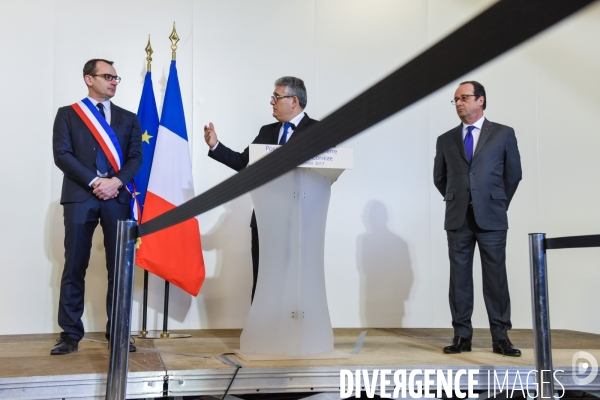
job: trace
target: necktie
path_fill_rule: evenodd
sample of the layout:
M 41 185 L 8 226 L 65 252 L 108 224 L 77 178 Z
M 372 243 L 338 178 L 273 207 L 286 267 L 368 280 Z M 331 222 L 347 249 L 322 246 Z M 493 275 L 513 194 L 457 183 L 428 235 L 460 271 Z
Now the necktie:
M 96 105 L 99 111 L 102 116 L 102 117 L 106 119 L 105 113 L 104 111 L 104 107 L 103 103 L 97 103 L 97 105 Z
M 471 162 L 473 155 L 473 137 L 472 132 L 475 127 L 473 126 L 468 126 L 467 129 L 467 133 L 464 139 L 464 143 L 467 156 L 467 157 L 470 163 Z
M 108 160 L 103 150 L 98 145 L 96 161 L 97 172 L 98 176 L 104 177 L 107 176 L 109 165 Z M 99 111 L 103 118 L 106 118 L 104 110 L 104 107 L 102 103 L 97 103 L 97 107 Z
M 284 131 L 282 136 L 279 142 L 279 145 L 282 145 L 286 143 L 287 141 L 287 136 L 289 129 L 290 128 L 292 124 L 290 122 L 286 122 L 284 125 Z

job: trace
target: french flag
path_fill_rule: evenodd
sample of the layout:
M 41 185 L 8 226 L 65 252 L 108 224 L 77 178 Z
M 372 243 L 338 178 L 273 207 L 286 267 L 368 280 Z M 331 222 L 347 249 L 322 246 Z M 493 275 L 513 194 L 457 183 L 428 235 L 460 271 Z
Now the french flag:
M 190 153 L 182 100 L 175 59 L 171 63 L 157 139 L 142 217 L 142 222 L 146 222 L 182 204 L 195 196 L 192 174 Z M 136 264 L 154 274 L 179 287 L 194 296 L 198 294 L 205 278 L 205 271 L 198 220 L 193 218 L 179 224 L 142 237 L 142 242 L 136 254 Z

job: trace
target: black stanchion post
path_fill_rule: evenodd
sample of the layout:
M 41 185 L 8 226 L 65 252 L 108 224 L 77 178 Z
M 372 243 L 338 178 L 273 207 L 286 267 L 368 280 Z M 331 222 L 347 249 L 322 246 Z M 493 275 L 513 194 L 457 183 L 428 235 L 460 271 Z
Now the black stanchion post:
M 164 302 L 163 328 L 163 331 L 161 335 L 161 338 L 165 338 L 169 337 L 168 326 L 168 317 L 169 295 L 169 286 L 170 288 L 169 282 L 165 280 Z
M 549 317 L 549 307 L 547 273 L 546 253 L 545 242 L 545 234 L 541 233 L 529 234 L 530 265 L 531 273 L 533 328 L 534 342 L 534 354 L 536 362 L 538 387 L 539 394 L 538 398 L 552 398 L 554 392 L 553 381 L 553 369 L 551 347 L 551 337 Z
M 126 398 L 127 375 L 128 370 L 130 326 L 133 297 L 133 288 L 135 248 L 137 233 L 137 223 L 133 220 L 118 220 L 117 247 L 115 266 L 113 297 L 110 337 L 110 359 L 107 377 L 106 400 L 120 400 Z

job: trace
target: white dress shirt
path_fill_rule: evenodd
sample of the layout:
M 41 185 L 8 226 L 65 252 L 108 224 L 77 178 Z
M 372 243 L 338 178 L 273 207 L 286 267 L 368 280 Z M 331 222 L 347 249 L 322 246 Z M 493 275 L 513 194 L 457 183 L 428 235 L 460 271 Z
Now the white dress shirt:
M 477 147 L 478 142 L 480 137 L 482 126 L 485 119 L 484 115 L 479 120 L 474 123 L 469 125 L 464 123 L 463 124 L 463 129 L 462 133 L 463 143 L 465 138 L 468 131 L 467 127 L 472 126 L 474 126 L 474 129 L 472 130 L 473 142 L 473 153 L 471 156 L 473 155 Z
M 105 118 L 108 124 L 110 125 L 111 121 L 111 100 L 107 100 L 103 102 L 102 103 L 104 107 Z M 98 101 L 89 97 L 87 97 L 92 103 L 97 109 L 97 107 Z
M 299 114 L 291 120 L 289 122 L 295 126 L 296 126 L 296 128 L 299 123 L 304 117 L 306 115 L 304 111 Z M 283 135 L 284 129 L 284 125 L 282 122 L 279 132 L 277 144 L 278 144 L 281 139 Z M 288 140 L 289 141 L 295 129 L 291 126 L 288 130 L 287 136 L 286 139 L 286 144 Z

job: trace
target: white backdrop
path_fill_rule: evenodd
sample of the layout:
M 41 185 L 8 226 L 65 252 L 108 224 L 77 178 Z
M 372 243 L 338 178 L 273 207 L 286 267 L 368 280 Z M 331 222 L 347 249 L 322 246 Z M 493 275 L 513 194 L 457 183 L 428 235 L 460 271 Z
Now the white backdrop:
M 269 100 L 275 78 L 288 74 L 304 78 L 309 93 L 307 114 L 319 120 L 492 4 L 490 0 L 295 0 L 254 0 L 106 1 L 100 4 L 70 0 L 2 0 L 0 16 L 0 74 L 4 82 L 0 105 L 3 127 L 0 136 L 6 150 L 0 160 L 5 188 L 0 203 L 0 247 L 2 275 L 0 282 L 0 334 L 59 332 L 56 320 L 63 255 L 62 208 L 59 203 L 62 174 L 53 164 L 51 149 L 52 124 L 56 110 L 87 95 L 80 71 L 86 60 L 96 57 L 112 59 L 122 80 L 113 102 L 135 112 L 139 102 L 145 69 L 145 46 L 150 33 L 154 50 L 153 79 L 160 111 L 170 62 L 169 35 L 175 20 L 180 39 L 177 57 L 197 195 L 212 187 L 236 172 L 208 158 L 201 127 L 212 120 L 221 141 L 240 152 L 256 135 L 260 126 L 272 122 Z M 528 232 L 547 232 L 548 237 L 600 233 L 600 162 L 597 156 L 600 97 L 600 4 L 596 4 L 343 144 L 355 150 L 355 169 L 347 172 L 334 184 L 328 220 L 325 268 L 330 311 L 334 327 L 451 327 L 447 297 L 448 265 L 442 199 L 431 180 L 436 137 L 460 123 L 450 102 L 458 82 L 473 79 L 484 83 L 488 94 L 488 119 L 515 127 L 522 157 L 523 179 L 509 210 L 508 268 L 514 328 L 531 327 Z M 172 289 L 169 328 L 242 328 L 248 312 L 251 286 L 250 229 L 251 200 L 247 194 L 199 217 L 208 279 L 197 299 Z M 552 327 L 600 333 L 600 318 L 592 310 L 600 278 L 600 249 L 550 251 L 549 264 Z M 104 330 L 106 274 L 100 230 L 96 232 L 88 275 L 84 321 L 87 332 Z M 150 286 L 149 329 L 161 329 L 163 282 L 153 277 Z M 473 320 L 475 327 L 488 327 L 481 291 L 480 265 L 476 262 L 476 305 Z M 142 270 L 137 269 L 133 328 L 141 326 Z

